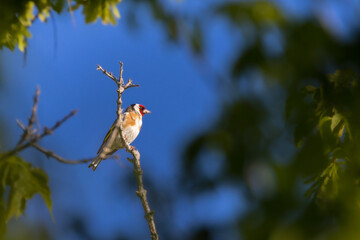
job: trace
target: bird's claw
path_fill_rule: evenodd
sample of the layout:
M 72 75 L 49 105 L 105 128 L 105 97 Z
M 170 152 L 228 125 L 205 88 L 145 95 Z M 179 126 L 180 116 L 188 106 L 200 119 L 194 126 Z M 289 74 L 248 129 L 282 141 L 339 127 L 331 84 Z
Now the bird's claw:
M 129 144 L 130 149 L 126 149 L 127 153 L 128 152 L 135 150 L 135 147 L 130 145 Z

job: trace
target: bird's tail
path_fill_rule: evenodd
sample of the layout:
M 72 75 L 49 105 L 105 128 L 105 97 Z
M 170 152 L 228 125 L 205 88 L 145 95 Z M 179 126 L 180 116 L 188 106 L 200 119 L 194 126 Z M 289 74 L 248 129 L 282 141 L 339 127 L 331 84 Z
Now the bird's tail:
M 95 171 L 97 167 L 102 160 L 98 155 L 90 164 L 88 167 L 90 168 L 91 167 L 93 171 Z

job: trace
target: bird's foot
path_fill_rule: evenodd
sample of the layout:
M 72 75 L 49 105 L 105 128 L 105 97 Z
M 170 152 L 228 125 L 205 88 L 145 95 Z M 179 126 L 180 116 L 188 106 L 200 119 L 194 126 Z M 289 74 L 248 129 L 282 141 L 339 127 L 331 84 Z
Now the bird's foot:
M 126 149 L 127 153 L 128 152 L 135 150 L 135 147 L 131 145 L 129 145 L 130 149 Z

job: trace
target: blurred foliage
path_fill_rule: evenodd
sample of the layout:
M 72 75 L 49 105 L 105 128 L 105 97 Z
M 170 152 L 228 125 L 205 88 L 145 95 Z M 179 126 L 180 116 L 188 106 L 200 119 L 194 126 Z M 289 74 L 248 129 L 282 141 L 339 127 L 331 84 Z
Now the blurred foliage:
M 4 236 L 6 229 L 6 224 L 12 217 L 18 217 L 23 214 L 26 208 L 26 204 L 27 200 L 31 199 L 35 194 L 40 193 L 46 204 L 51 214 L 52 203 L 51 200 L 47 174 L 41 168 L 33 168 L 31 164 L 24 161 L 19 157 L 13 155 L 6 158 L 2 158 L 0 162 L 0 178 L 1 182 L 0 189 L 0 237 Z
M 253 4 L 249 4 L 232 2 L 221 5 L 215 9 L 215 14 L 220 14 L 228 18 L 233 22 L 237 24 L 241 24 L 245 21 L 251 21 L 253 24 L 260 25 L 268 23 L 274 23 L 279 24 L 285 21 L 285 19 L 281 11 L 270 2 L 259 1 L 255 1 Z
M 25 51 L 27 44 L 27 40 L 31 35 L 29 29 L 34 22 L 38 19 L 43 22 L 47 21 L 53 12 L 60 13 L 64 10 L 66 1 L 62 0 L 16 0 L 12 1 L 6 0 L 0 0 L 1 7 L 0 10 L 0 50 L 4 47 L 14 50 L 17 45 L 21 51 Z M 116 18 L 121 17 L 116 5 L 122 0 L 92 0 L 90 1 L 78 0 L 68 1 L 72 6 L 66 8 L 72 11 L 82 7 L 82 13 L 84 14 L 86 23 L 95 22 L 99 17 L 104 24 L 116 24 Z
M 184 153 L 185 163 L 184 182 L 190 194 L 213 189 L 229 181 L 239 180 L 246 188 L 244 194 L 250 207 L 245 214 L 237 216 L 239 231 L 244 239 L 360 239 L 360 233 L 355 226 L 360 216 L 359 202 L 360 190 L 360 124 L 360 95 L 358 71 L 360 64 L 360 41 L 358 32 L 354 32 L 350 41 L 337 38 L 314 16 L 295 20 L 285 14 L 281 8 L 271 2 L 257 1 L 251 3 L 241 2 L 224 2 L 210 7 L 211 17 L 224 19 L 246 39 L 246 46 L 235 47 L 238 51 L 231 57 L 227 75 L 231 77 L 231 81 L 222 83 L 227 85 L 232 100 L 224 100 L 219 116 L 211 128 L 193 139 Z M 215 153 L 221 155 L 225 165 L 220 175 L 212 178 L 202 175 L 198 168 L 202 156 Z M 242 94 L 239 86 L 250 85 L 254 80 L 250 72 L 260 73 L 264 89 L 260 95 Z M 266 45 L 265 39 L 268 32 L 276 34 L 276 40 L 271 43 L 280 45 L 277 52 L 272 51 L 273 45 Z M 199 39 L 203 39 L 201 35 L 207 29 L 198 20 L 186 21 L 191 24 L 197 23 Z M 174 17 L 175 21 L 181 26 L 181 19 Z M 210 236 L 205 239 L 214 239 Z
M 86 23 L 90 23 L 95 21 L 99 18 L 102 20 L 103 24 L 116 24 L 116 18 L 120 18 L 120 14 L 118 10 L 116 5 L 122 1 L 120 0 L 97 0 L 89 1 L 79 0 L 75 0 L 75 4 L 71 6 L 71 10 L 75 10 L 79 8 L 79 7 L 83 7 L 82 13 L 85 15 L 85 19 Z

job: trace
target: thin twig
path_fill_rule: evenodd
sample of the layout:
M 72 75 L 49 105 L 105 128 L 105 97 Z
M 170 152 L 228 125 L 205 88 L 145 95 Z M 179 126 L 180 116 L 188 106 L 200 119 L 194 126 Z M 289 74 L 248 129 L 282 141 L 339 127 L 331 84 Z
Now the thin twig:
M 24 131 L 26 130 L 26 129 L 23 124 L 20 120 L 16 119 L 16 121 L 19 127 Z
M 43 133 L 39 136 L 41 138 L 47 135 L 50 135 L 59 127 L 70 118 L 74 116 L 75 116 L 78 111 L 79 110 L 72 110 L 72 111 L 60 120 L 55 123 L 51 128 L 44 127 Z
M 104 147 L 103 156 L 99 156 L 102 157 L 107 155 L 107 152 L 105 148 L 110 149 L 117 134 L 119 134 L 124 144 L 127 151 L 132 154 L 133 158 L 128 160 L 133 163 L 134 170 L 134 174 L 137 180 L 138 190 L 135 192 L 140 199 L 145 213 L 145 219 L 147 220 L 151 235 L 151 240 L 158 240 L 160 236 L 158 236 L 154 219 L 154 211 L 151 211 L 148 201 L 146 196 L 147 192 L 144 188 L 143 183 L 143 177 L 142 179 L 143 172 L 141 168 L 140 161 L 140 153 L 125 140 L 122 131 L 122 123 L 123 119 L 122 108 L 122 95 L 125 90 L 132 87 L 137 87 L 140 85 L 133 84 L 131 79 L 129 79 L 125 86 L 122 75 L 123 73 L 123 63 L 119 61 L 120 67 L 120 71 L 118 80 L 113 74 L 103 69 L 100 65 L 96 65 L 98 66 L 97 70 L 100 70 L 116 83 L 118 88 L 117 89 L 118 96 L 117 103 L 117 112 L 116 110 L 117 117 L 115 125 L 116 127 L 109 138 L 109 141 L 106 142 Z
M 125 86 L 124 85 L 125 90 L 132 87 L 139 87 L 139 85 L 137 84 L 133 84 L 131 79 L 129 77 L 128 82 Z
M 123 74 L 123 62 L 119 61 L 120 68 L 119 75 L 119 84 L 123 84 L 124 83 L 123 80 L 122 76 Z
M 99 65 L 97 65 L 97 70 L 100 70 L 106 75 L 114 81 L 115 81 L 116 84 L 118 81 L 114 75 L 110 72 L 108 72 L 105 70 Z
M 23 130 L 23 134 L 21 135 L 20 139 L 17 144 L 18 145 L 19 145 L 25 141 L 27 139 L 28 139 L 31 134 L 34 123 L 37 121 L 37 112 L 39 97 L 40 91 L 39 87 L 37 87 L 35 93 L 33 103 L 33 105 L 30 118 L 28 119 L 28 123 L 27 127 Z
M 60 162 L 68 164 L 72 164 L 87 163 L 93 160 L 93 158 L 84 159 L 78 160 L 68 160 L 56 154 L 52 151 L 44 148 L 35 143 L 34 143 L 30 145 L 47 156 L 45 157 L 50 157 Z

